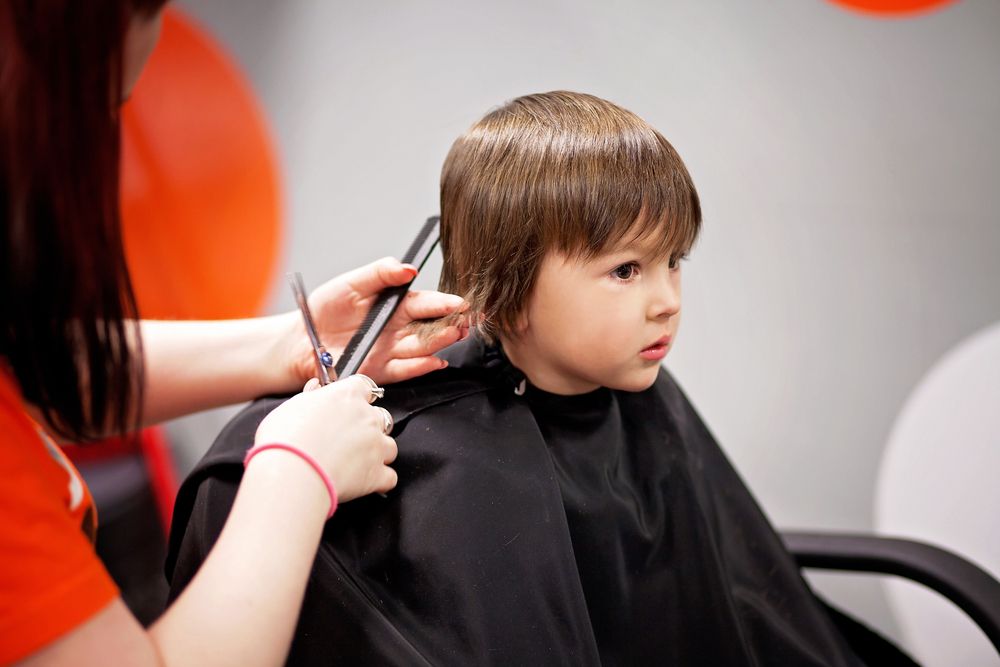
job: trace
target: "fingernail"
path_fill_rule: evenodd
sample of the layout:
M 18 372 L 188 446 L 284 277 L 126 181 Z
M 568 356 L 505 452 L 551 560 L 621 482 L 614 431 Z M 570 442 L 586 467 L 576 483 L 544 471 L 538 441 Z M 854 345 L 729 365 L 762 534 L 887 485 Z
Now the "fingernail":
M 412 265 L 408 264 L 403 264 L 402 266 L 404 270 L 408 271 L 414 278 L 419 273 L 418 269 Z
M 449 363 L 445 360 L 441 360 L 441 363 L 440 368 L 442 369 L 448 367 Z

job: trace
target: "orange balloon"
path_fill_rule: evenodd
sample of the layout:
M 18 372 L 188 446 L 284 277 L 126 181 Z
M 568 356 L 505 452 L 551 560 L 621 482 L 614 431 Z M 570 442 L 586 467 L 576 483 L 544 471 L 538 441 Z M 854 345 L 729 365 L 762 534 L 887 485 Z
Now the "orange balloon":
M 253 316 L 262 310 L 276 269 L 281 241 L 278 173 L 263 115 L 240 71 L 211 37 L 174 8 L 165 11 L 161 39 L 130 99 L 123 107 L 121 204 L 125 250 L 142 317 L 172 319 L 208 319 Z
M 926 12 L 943 7 L 956 0 L 830 0 L 835 4 L 861 12 L 886 16 L 899 15 L 909 15 Z

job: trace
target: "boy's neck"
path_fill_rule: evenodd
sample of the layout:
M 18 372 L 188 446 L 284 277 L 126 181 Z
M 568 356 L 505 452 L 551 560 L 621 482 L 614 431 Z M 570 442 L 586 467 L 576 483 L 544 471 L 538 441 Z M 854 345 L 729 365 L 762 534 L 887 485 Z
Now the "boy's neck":
M 597 389 L 600 385 L 570 376 L 551 364 L 537 352 L 537 348 L 531 345 L 526 336 L 516 338 L 512 337 L 500 336 L 500 343 L 506 356 L 513 365 L 525 375 L 529 383 L 536 388 L 550 393 L 562 395 L 576 395 L 588 393 Z

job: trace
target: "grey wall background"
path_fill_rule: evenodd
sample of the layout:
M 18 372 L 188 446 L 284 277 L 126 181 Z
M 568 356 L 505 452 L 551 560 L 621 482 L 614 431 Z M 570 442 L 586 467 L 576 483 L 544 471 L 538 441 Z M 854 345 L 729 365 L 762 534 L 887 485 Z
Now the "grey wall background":
M 871 530 L 880 459 L 902 403 L 935 361 L 966 337 L 1000 319 L 1000 4 L 994 0 L 962 0 L 935 13 L 890 21 L 851 13 L 822 0 L 574 0 L 323 2 L 319 0 L 183 0 L 178 4 L 220 39 L 243 68 L 269 119 L 283 171 L 288 235 L 284 261 L 313 284 L 381 255 L 403 252 L 423 216 L 436 211 L 439 165 L 456 135 L 492 106 L 523 93 L 563 88 L 595 93 L 635 111 L 661 130 L 685 158 L 701 194 L 705 215 L 704 235 L 685 270 L 684 325 L 668 363 L 778 526 Z M 823 576 L 817 586 L 896 637 L 903 634 L 877 582 Z M 190 456 L 209 444 L 228 412 L 180 421 L 171 428 Z M 293 307 L 282 278 L 275 277 L 272 311 Z

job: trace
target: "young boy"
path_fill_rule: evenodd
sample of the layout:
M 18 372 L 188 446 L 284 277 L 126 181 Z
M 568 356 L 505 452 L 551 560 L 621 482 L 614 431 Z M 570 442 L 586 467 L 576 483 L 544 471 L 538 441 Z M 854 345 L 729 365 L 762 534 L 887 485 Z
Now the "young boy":
M 518 98 L 491 112 L 456 141 L 444 165 L 441 192 L 443 267 L 441 288 L 467 297 L 478 319 L 476 334 L 445 352 L 451 367 L 430 376 L 388 388 L 382 404 L 396 419 L 399 485 L 387 498 L 368 497 L 341 507 L 326 527 L 290 657 L 291 664 L 492 664 L 859 665 L 761 512 L 676 384 L 659 365 L 676 337 L 680 311 L 680 264 L 698 235 L 701 219 L 698 196 L 682 161 L 664 137 L 635 115 L 599 98 L 562 91 Z M 279 398 L 255 403 L 230 424 L 180 492 L 171 540 L 172 595 L 183 588 L 217 537 L 242 473 L 241 461 L 258 423 Z

